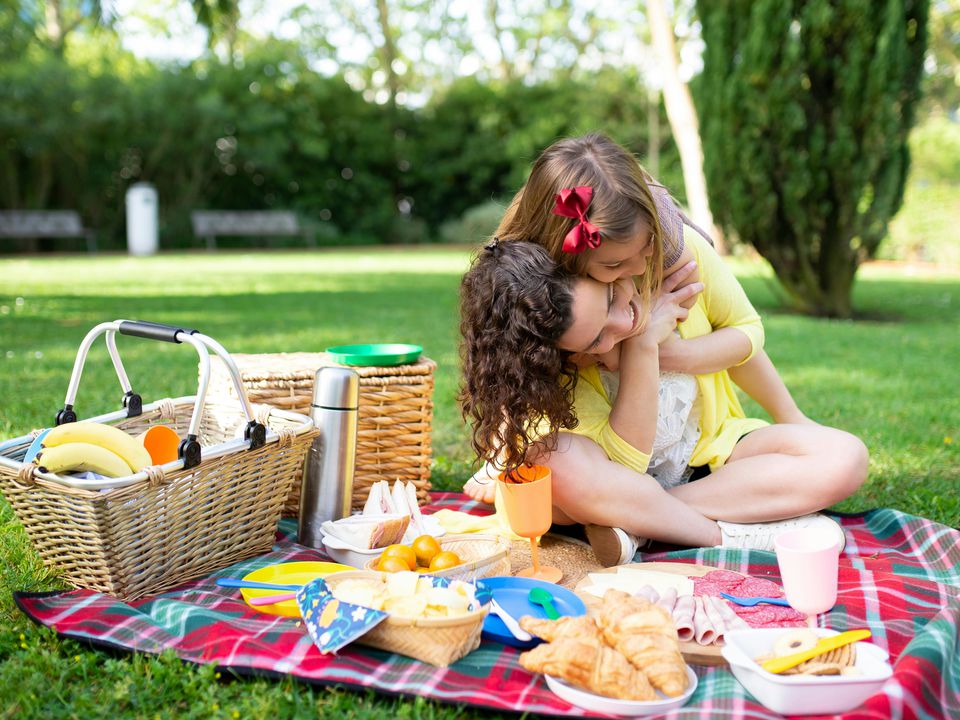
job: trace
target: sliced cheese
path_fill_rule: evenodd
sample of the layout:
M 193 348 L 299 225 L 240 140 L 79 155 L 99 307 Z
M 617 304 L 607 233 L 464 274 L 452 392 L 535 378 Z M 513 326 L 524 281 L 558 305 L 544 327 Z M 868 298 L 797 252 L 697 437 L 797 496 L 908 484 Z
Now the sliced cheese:
M 694 586 L 692 580 L 686 576 L 634 568 L 620 567 L 616 573 L 588 573 L 590 585 L 582 589 L 587 592 L 598 597 L 602 597 L 606 590 L 611 588 L 634 594 L 642 588 L 648 586 L 652 587 L 661 595 L 669 588 L 675 588 L 678 596 L 685 595 L 692 595 Z

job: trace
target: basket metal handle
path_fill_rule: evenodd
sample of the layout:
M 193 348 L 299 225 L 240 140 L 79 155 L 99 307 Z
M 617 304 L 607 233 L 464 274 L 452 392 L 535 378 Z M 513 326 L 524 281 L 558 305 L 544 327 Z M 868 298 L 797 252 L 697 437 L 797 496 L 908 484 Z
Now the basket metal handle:
M 193 346 L 200 358 L 200 378 L 187 436 L 180 444 L 179 455 L 187 469 L 196 465 L 201 461 L 201 449 L 198 439 L 200 423 L 210 379 L 210 360 L 208 348 L 213 350 L 224 362 L 231 377 L 247 421 L 243 438 L 249 442 L 249 449 L 259 448 L 266 443 L 266 427 L 256 421 L 236 364 L 223 346 L 213 339 L 195 330 L 145 321 L 116 320 L 99 324 L 89 331 L 79 347 L 63 407 L 56 415 L 56 425 L 77 421 L 74 405 L 80 379 L 89 349 L 98 336 L 105 333 L 108 351 L 124 393 L 124 404 L 128 409 L 128 416 L 139 414 L 140 396 L 134 393 L 117 349 L 115 333 L 177 344 L 185 343 Z

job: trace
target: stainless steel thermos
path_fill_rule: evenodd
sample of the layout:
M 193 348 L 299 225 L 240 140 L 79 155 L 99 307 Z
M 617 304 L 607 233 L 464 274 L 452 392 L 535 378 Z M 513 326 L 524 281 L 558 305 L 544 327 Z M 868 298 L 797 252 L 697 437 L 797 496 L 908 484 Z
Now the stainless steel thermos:
M 315 548 L 322 547 L 321 523 L 336 520 L 350 515 L 351 510 L 356 451 L 356 442 L 359 396 L 359 377 L 350 369 L 339 367 L 323 367 L 316 372 L 311 416 L 320 433 L 307 452 L 301 487 L 298 530 L 298 540 L 300 544 Z

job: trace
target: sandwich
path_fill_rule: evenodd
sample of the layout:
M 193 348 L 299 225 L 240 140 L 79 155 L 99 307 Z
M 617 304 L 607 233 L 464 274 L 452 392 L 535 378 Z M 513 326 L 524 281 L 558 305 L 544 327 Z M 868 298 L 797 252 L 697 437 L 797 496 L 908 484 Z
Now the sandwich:
M 410 514 L 355 515 L 335 521 L 326 521 L 320 526 L 323 532 L 339 539 L 355 548 L 368 550 L 382 548 L 402 541 L 410 523 Z

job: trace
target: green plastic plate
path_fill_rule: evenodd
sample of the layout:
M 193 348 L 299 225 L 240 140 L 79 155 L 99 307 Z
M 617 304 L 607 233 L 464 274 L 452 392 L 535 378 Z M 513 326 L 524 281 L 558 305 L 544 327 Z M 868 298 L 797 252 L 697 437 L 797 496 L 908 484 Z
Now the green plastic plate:
M 354 366 L 391 366 L 414 362 L 418 359 L 423 350 L 421 346 L 409 344 L 360 344 L 356 345 L 346 345 L 327 348 L 326 352 L 330 354 L 335 362 L 343 365 Z

